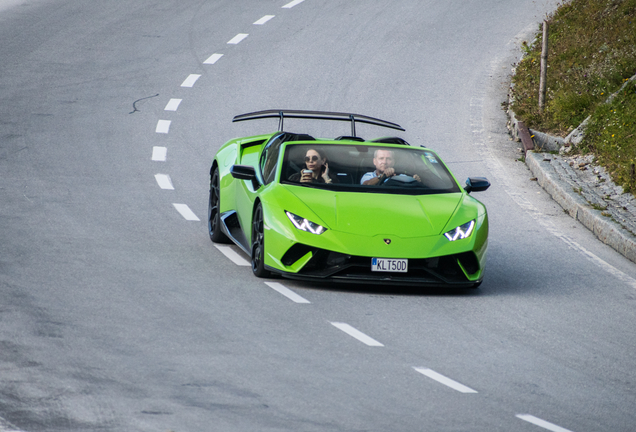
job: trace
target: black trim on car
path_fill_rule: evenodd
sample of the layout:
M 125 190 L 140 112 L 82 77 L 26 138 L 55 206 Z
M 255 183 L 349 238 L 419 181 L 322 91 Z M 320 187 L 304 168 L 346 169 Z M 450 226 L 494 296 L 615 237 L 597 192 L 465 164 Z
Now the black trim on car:
M 324 120 L 347 121 L 351 121 L 351 136 L 356 137 L 356 131 L 355 126 L 356 122 L 404 131 L 404 129 L 398 124 L 384 120 L 359 114 L 336 112 L 296 110 L 272 109 L 248 113 L 235 116 L 232 121 L 235 122 L 258 119 L 271 118 L 279 118 L 279 131 L 283 131 L 284 118 L 308 119 L 317 120 Z
M 233 210 L 224 213 L 220 215 L 221 223 L 221 231 L 225 234 L 238 246 L 246 253 L 251 256 L 249 245 L 240 224 L 237 212 Z
M 458 263 L 470 274 L 476 273 L 479 269 L 478 259 L 472 251 L 457 254 L 425 259 L 409 259 L 409 269 L 407 273 L 397 273 L 375 272 L 371 271 L 371 257 L 349 255 L 296 243 L 283 255 L 282 263 L 288 267 L 311 251 L 313 256 L 298 273 L 283 272 L 273 268 L 268 269 L 287 278 L 305 280 L 323 280 L 377 284 L 390 283 L 401 285 L 419 285 L 442 286 L 473 287 L 482 281 L 472 281 L 467 278 Z

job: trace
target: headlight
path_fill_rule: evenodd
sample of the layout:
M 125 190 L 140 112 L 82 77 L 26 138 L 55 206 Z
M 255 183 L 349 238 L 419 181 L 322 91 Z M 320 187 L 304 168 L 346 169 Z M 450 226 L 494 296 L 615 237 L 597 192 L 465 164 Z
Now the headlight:
M 449 241 L 454 241 L 460 239 L 464 239 L 470 236 L 473 230 L 475 224 L 475 220 L 466 223 L 453 229 L 454 230 L 449 231 L 444 234 Z
M 319 235 L 328 230 L 324 227 L 301 217 L 290 212 L 286 211 L 287 216 L 297 229 L 308 232 L 314 234 Z

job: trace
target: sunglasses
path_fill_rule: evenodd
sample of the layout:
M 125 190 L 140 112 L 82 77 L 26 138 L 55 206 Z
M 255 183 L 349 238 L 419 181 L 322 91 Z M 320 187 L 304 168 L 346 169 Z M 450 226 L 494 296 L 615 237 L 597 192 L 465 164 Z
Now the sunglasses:
M 305 157 L 305 162 L 315 162 L 319 160 L 319 157 L 315 155 L 310 157 L 308 156 Z

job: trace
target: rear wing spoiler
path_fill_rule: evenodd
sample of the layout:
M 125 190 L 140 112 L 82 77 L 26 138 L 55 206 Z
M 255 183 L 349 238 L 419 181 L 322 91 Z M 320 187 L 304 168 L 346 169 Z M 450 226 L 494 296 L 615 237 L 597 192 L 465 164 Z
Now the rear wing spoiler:
M 258 119 L 271 118 L 279 118 L 279 131 L 283 131 L 284 118 L 291 118 L 320 120 L 351 121 L 351 133 L 353 137 L 357 136 L 355 126 L 356 122 L 374 125 L 382 127 L 406 131 L 400 125 L 391 122 L 363 115 L 348 113 L 317 111 L 293 110 L 279 110 L 273 109 L 248 113 L 235 116 L 232 121 L 235 122 Z

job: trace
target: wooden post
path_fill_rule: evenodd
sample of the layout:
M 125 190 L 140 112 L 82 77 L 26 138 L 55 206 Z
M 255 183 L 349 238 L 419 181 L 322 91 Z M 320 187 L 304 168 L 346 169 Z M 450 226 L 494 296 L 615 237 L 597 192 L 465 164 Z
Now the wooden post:
M 547 88 L 546 81 L 547 71 L 548 49 L 548 22 L 544 20 L 543 25 L 543 32 L 542 49 L 540 67 L 540 77 L 539 100 L 539 108 L 542 113 L 545 105 L 546 89 Z

